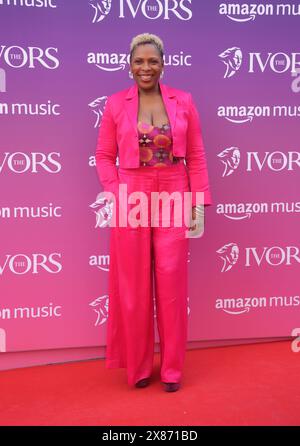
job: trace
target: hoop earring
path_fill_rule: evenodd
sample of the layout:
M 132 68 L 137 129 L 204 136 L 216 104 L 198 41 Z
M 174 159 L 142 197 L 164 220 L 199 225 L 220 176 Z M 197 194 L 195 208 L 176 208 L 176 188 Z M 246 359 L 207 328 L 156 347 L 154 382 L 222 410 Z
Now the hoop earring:
M 129 76 L 132 80 L 133 79 L 133 75 L 131 71 L 129 71 Z
M 162 79 L 164 75 L 164 72 L 163 69 L 160 75 L 160 79 Z

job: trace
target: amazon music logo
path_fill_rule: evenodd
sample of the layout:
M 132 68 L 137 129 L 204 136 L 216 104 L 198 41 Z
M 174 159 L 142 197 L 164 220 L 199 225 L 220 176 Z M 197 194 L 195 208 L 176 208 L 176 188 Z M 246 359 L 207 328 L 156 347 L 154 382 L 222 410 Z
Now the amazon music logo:
M 36 68 L 37 66 L 41 66 L 46 69 L 53 70 L 59 67 L 59 59 L 55 56 L 58 52 L 58 48 L 51 47 L 44 49 L 35 46 L 25 47 L 14 45 L 9 46 L 5 45 L 0 45 L 0 61 L 4 63 L 8 66 L 12 68 L 18 69 L 26 67 L 32 69 Z
M 0 319 L 4 320 L 15 319 L 33 319 L 44 318 L 61 317 L 62 315 L 61 310 L 63 306 L 55 305 L 50 301 L 49 305 L 33 307 L 21 306 L 23 307 L 8 308 L 0 307 Z
M 62 253 L 52 253 L 48 254 L 40 253 L 25 254 L 21 253 L 15 254 L 4 254 L 0 256 L 0 275 L 4 275 L 5 273 L 10 272 L 17 275 L 35 274 L 39 274 L 43 272 L 46 272 L 50 274 L 58 274 L 62 269 L 62 265 L 60 261 L 62 256 Z
M 259 215 L 272 213 L 273 214 L 294 214 L 298 216 L 300 212 L 300 202 L 283 202 L 249 202 L 227 203 L 218 203 L 216 206 L 216 215 L 222 215 L 231 220 L 241 220 L 250 219 L 254 215 Z
M 52 202 L 47 205 L 45 206 L 40 206 L 37 204 L 33 206 L 28 205 L 12 206 L 6 206 L 4 205 L 0 206 L 0 220 L 17 219 L 20 221 L 22 219 L 39 219 L 62 218 L 62 212 L 63 208 L 60 206 L 54 206 Z
M 285 3 L 275 4 L 275 5 L 269 2 L 267 3 L 253 3 L 249 4 L 242 2 L 240 3 L 221 3 L 219 6 L 219 14 L 225 16 L 232 21 L 241 23 L 245 22 L 254 21 L 257 16 L 300 16 L 300 4 Z
M 25 7 L 46 8 L 55 8 L 57 7 L 56 2 L 56 0 L 0 0 L 0 6 L 4 6 Z
M 109 72 L 113 72 L 123 70 L 125 70 L 126 66 L 130 64 L 129 57 L 130 55 L 125 53 L 89 52 L 87 55 L 87 63 L 90 64 L 95 65 L 98 69 Z M 168 55 L 163 57 L 165 66 L 192 66 L 191 60 L 192 56 L 189 54 L 184 54 L 182 50 L 178 54 Z
M 61 155 L 59 152 L 51 152 L 47 154 L 40 152 L 33 152 L 29 153 L 19 152 L 5 152 L 0 155 L 0 174 L 8 171 L 13 173 L 18 174 L 30 173 L 35 174 L 43 172 L 47 172 L 53 174 L 59 173 L 61 171 L 62 167 L 61 163 L 59 159 Z
M 217 107 L 217 117 L 225 119 L 232 123 L 236 124 L 251 123 L 254 118 L 300 118 L 300 106 L 292 105 L 227 105 L 225 106 L 221 105 Z
M 230 298 L 218 297 L 215 302 L 215 309 L 222 311 L 227 314 L 237 316 L 248 313 L 253 309 L 257 310 L 266 309 L 277 309 L 281 310 L 290 307 L 296 307 L 300 305 L 300 299 L 299 295 L 285 295 L 283 296 L 260 296 L 242 297 Z
M 298 246 L 285 246 L 287 247 L 273 246 L 269 247 L 263 246 L 265 247 L 246 247 L 244 250 L 243 263 L 245 267 L 261 267 L 269 265 L 271 267 L 288 266 L 300 264 L 300 251 Z M 227 243 L 216 251 L 223 262 L 223 264 L 221 272 L 226 272 L 232 269 L 237 263 L 241 255 L 241 251 L 236 243 Z
M 131 16 L 134 20 L 135 19 L 142 15 L 145 19 L 154 20 L 160 19 L 167 20 L 176 19 L 184 21 L 189 21 L 192 17 L 192 9 L 191 11 L 192 0 L 140 0 L 136 1 L 128 0 L 116 0 L 112 3 L 112 0 L 89 0 L 89 4 L 93 11 L 92 18 L 92 23 L 98 23 L 103 21 L 111 12 L 113 3 L 116 8 L 118 6 L 118 17 L 121 19 L 125 19 Z
M 282 74 L 288 72 L 293 73 L 297 73 L 297 69 L 300 65 L 300 52 L 295 52 L 290 54 L 282 52 L 270 53 L 263 54 L 260 52 L 251 52 L 248 54 L 247 67 L 247 73 L 254 73 L 258 72 L 265 73 L 267 69 L 277 74 Z M 219 54 L 219 58 L 225 66 L 224 78 L 229 78 L 235 75 L 240 69 L 245 58 L 240 47 L 235 46 L 225 50 Z
M 60 116 L 61 113 L 59 109 L 62 105 L 53 103 L 49 99 L 46 103 L 35 104 L 29 103 L 14 103 L 0 102 L 0 115 L 23 116 Z
M 109 270 L 110 258 L 109 254 L 96 256 L 91 256 L 90 260 L 89 265 L 94 266 L 103 271 L 108 272 Z

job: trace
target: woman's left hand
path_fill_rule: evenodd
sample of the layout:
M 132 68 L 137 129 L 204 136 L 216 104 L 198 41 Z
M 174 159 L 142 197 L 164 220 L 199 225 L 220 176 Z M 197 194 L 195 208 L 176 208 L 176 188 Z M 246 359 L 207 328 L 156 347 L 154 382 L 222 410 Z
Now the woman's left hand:
M 192 209 L 191 221 L 191 225 L 189 228 L 190 233 L 189 237 L 197 237 L 197 238 L 202 236 L 204 232 L 204 206 L 202 203 L 201 205 L 193 206 Z

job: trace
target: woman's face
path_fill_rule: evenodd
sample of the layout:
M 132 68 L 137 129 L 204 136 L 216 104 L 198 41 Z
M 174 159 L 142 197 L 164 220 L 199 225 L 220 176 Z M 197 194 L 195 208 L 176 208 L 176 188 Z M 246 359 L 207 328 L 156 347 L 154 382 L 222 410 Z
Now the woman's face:
M 137 46 L 133 53 L 131 62 L 130 66 L 132 74 L 134 79 L 137 83 L 140 88 L 145 89 L 152 89 L 157 83 L 159 81 L 160 75 L 163 69 L 163 62 L 161 59 L 160 54 L 156 47 L 152 44 L 142 44 Z

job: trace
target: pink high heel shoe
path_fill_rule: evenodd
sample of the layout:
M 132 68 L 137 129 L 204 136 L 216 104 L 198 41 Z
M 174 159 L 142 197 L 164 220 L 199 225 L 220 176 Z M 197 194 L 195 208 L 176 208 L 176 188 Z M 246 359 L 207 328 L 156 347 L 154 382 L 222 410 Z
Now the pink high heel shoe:
M 179 390 L 180 389 L 180 385 L 179 381 L 178 383 L 167 383 L 163 382 L 164 386 L 164 390 L 167 392 L 174 392 Z
M 150 381 L 150 378 L 148 377 L 143 379 L 142 379 L 138 381 L 135 383 L 135 387 L 139 388 L 143 388 L 149 385 Z

